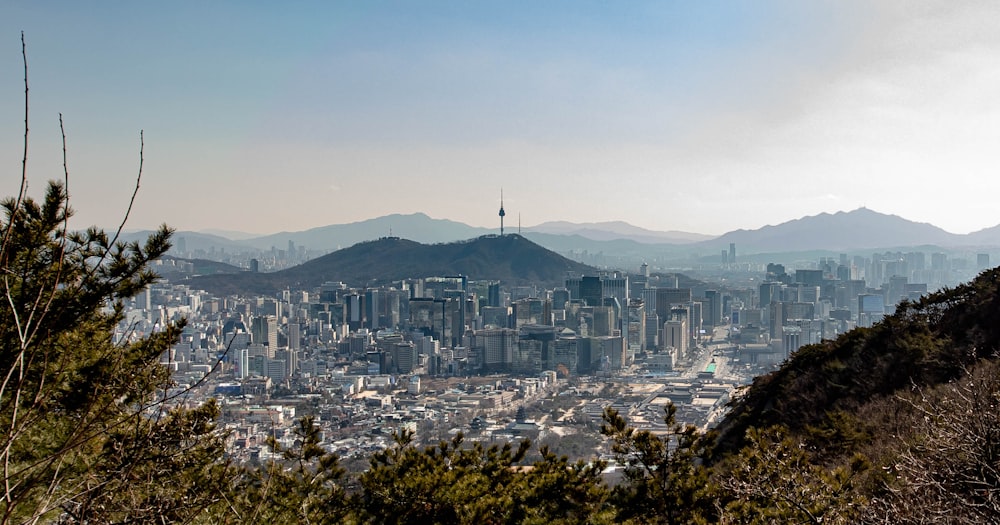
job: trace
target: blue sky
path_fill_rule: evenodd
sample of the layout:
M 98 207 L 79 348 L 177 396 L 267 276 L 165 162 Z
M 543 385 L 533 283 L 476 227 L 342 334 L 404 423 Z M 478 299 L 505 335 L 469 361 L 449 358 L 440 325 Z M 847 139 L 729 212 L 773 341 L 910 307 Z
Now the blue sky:
M 585 222 L 622 220 L 651 229 L 718 233 L 863 206 L 963 233 L 1000 224 L 995 171 L 1000 163 L 1000 35 L 990 24 L 1000 18 L 1000 3 L 803 1 L 740 2 L 171 2 L 7 2 L 0 6 L 0 156 L 7 173 L 0 188 L 5 196 L 17 190 L 22 143 L 23 97 L 20 32 L 26 33 L 31 91 L 30 187 L 37 196 L 47 179 L 62 176 L 57 114 L 64 113 L 68 135 L 70 187 L 78 225 L 115 226 L 126 208 L 138 164 L 138 132 L 144 130 L 146 147 L 142 186 L 129 226 L 142 229 L 164 222 L 183 230 L 217 229 L 272 233 L 418 211 L 479 226 L 494 226 L 501 186 L 509 218 L 528 226 L 550 220 Z

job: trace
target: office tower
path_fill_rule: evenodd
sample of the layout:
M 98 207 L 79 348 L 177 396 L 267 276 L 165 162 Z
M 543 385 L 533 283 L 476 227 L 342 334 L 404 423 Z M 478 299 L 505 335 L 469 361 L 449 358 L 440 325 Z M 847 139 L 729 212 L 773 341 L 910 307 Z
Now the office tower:
M 678 359 L 684 359 L 688 357 L 689 339 L 689 332 L 686 319 L 682 318 L 674 318 L 665 322 L 663 326 L 663 345 L 664 349 L 672 348 L 677 352 Z
M 809 286 L 823 286 L 823 270 L 800 269 L 795 271 L 795 282 L 801 284 Z
M 423 333 L 450 346 L 450 342 L 445 340 L 446 330 L 446 316 L 447 301 L 443 299 L 437 299 L 421 297 L 408 300 L 409 308 L 409 325 L 411 329 L 419 330 Z
M 518 339 L 518 330 L 505 329 L 492 329 L 473 331 L 471 345 L 477 356 L 482 368 L 486 371 L 492 372 L 507 371 L 513 364 L 515 349 Z
M 300 349 L 301 345 L 301 327 L 299 323 L 294 321 L 288 323 L 288 345 L 290 349 L 296 351 Z
M 527 325 L 520 328 L 518 343 L 513 369 L 525 373 L 536 373 L 545 370 L 555 370 L 556 365 L 555 354 L 555 342 L 557 334 L 555 327 L 538 325 Z
M 662 319 L 667 319 L 669 316 L 669 311 L 673 305 L 682 304 L 688 304 L 692 302 L 692 291 L 688 288 L 660 288 L 656 290 L 655 310 L 658 316 Z
M 591 358 L 598 360 L 599 365 L 598 369 L 605 372 L 616 372 L 631 364 L 626 353 L 622 337 L 606 336 L 589 338 L 591 346 Z
M 253 342 L 268 347 L 268 354 L 272 356 L 278 345 L 277 336 L 277 318 L 270 316 L 259 316 L 253 318 L 251 326 L 251 337 Z
M 596 306 L 591 309 L 593 322 L 590 326 L 590 336 L 609 336 L 614 335 L 616 317 L 613 308 L 608 306 Z
M 365 315 L 363 301 L 364 303 L 364 296 L 357 293 L 351 293 L 343 298 L 346 309 L 346 324 L 348 324 L 350 330 L 354 331 L 366 327 L 364 315 Z
M 644 304 L 641 299 L 632 299 L 628 306 L 626 333 L 627 335 L 627 344 L 631 352 L 641 352 L 646 350 L 646 313 Z
M 596 276 L 585 276 L 581 278 L 580 287 L 580 299 L 584 300 L 588 306 L 598 306 L 602 304 L 603 294 L 602 286 L 600 277 Z
M 765 308 L 772 302 L 777 302 L 781 300 L 781 282 L 765 282 L 760 284 L 759 289 L 759 306 Z
M 660 325 L 660 318 L 655 311 L 647 311 L 645 314 L 646 318 L 645 322 L 644 339 L 646 349 L 654 349 L 659 347 Z
M 554 368 L 560 375 L 564 377 L 580 373 L 579 367 L 578 346 L 578 337 L 559 337 L 554 342 Z
M 555 310 L 564 310 L 567 302 L 570 300 L 570 293 L 568 289 L 564 288 L 555 288 L 552 293 L 552 308 Z
M 488 285 L 488 306 L 495 307 L 500 307 L 505 305 L 502 302 L 502 298 L 500 286 L 500 282 L 493 282 Z
M 405 374 L 411 373 L 417 367 L 418 361 L 418 353 L 415 344 L 411 342 L 396 342 L 390 346 L 390 352 L 396 373 Z
M 512 315 L 514 319 L 514 328 L 519 328 L 523 325 L 530 324 L 551 325 L 551 308 L 548 301 L 535 298 L 530 299 L 522 299 L 513 303 L 512 308 Z
M 703 322 L 708 326 L 713 327 L 723 325 L 722 316 L 722 294 L 716 290 L 705 290 L 705 307 L 707 311 L 703 311 Z
M 784 326 L 782 329 L 782 334 L 783 350 L 786 356 L 798 350 L 802 345 L 802 329 L 797 326 Z

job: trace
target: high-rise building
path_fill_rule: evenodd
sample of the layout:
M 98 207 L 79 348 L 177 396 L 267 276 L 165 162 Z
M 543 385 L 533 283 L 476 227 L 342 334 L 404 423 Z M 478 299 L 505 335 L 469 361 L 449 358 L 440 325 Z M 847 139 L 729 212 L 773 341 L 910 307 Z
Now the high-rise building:
M 288 323 L 288 345 L 290 349 L 296 351 L 301 348 L 301 328 L 298 322 L 293 321 Z
M 802 345 L 802 329 L 797 326 L 784 326 L 782 332 L 783 352 L 784 350 L 786 356 L 798 350 Z
M 592 308 L 593 322 L 590 334 L 592 336 L 610 336 L 614 335 L 616 317 L 613 308 L 608 306 L 598 306 Z
M 555 358 L 555 349 L 556 331 L 555 327 L 540 325 L 525 325 L 520 328 L 519 333 L 518 347 L 516 353 L 514 369 L 526 373 L 536 373 L 545 370 L 555 370 L 557 362 Z
M 589 338 L 591 343 L 591 357 L 599 360 L 601 371 L 610 372 L 616 372 L 631 364 L 629 360 L 624 345 L 623 337 L 606 336 Z
M 505 305 L 502 302 L 502 298 L 500 286 L 500 282 L 493 282 L 488 285 L 488 296 L 487 300 L 488 306 L 495 307 L 500 307 Z
M 673 305 L 685 305 L 692 302 L 692 293 L 690 288 L 660 288 L 656 290 L 656 301 L 655 310 L 658 316 L 662 319 L 668 319 L 670 310 Z
M 444 337 L 446 332 L 446 300 L 421 297 L 409 299 L 409 324 L 410 328 L 422 331 L 426 335 L 431 336 L 435 339 L 441 341 L 445 341 Z
M 676 351 L 678 359 L 686 359 L 688 354 L 689 344 L 689 333 L 686 319 L 680 318 L 674 318 L 665 322 L 663 328 L 663 345 L 665 349 L 672 348 Z
M 352 331 L 366 327 L 364 314 L 365 315 L 363 303 L 364 296 L 357 293 L 351 293 L 343 298 L 346 309 L 346 322 Z
M 396 373 L 405 374 L 411 373 L 417 366 L 418 362 L 416 346 L 411 342 L 395 342 L 390 348 L 392 359 Z
M 513 364 L 514 354 L 518 339 L 518 331 L 511 329 L 492 329 L 473 331 L 472 336 L 472 347 L 478 356 L 478 360 L 484 370 L 489 371 L 505 371 L 510 369 Z
M 523 325 L 529 324 L 548 325 L 552 325 L 551 315 L 546 316 L 547 313 L 551 314 L 551 308 L 548 301 L 535 298 L 517 300 L 512 306 L 515 323 L 514 328 L 519 328 Z
M 596 276 L 585 276 L 581 278 L 580 287 L 580 299 L 584 300 L 588 306 L 597 306 L 602 305 L 604 296 L 600 277 Z
M 795 273 L 795 282 L 805 285 L 812 286 L 823 286 L 823 270 L 809 269 L 798 269 Z
M 566 304 L 570 299 L 570 293 L 568 289 L 564 288 L 555 288 L 552 293 L 552 308 L 555 310 L 564 310 Z
M 269 347 L 268 353 L 272 356 L 278 345 L 277 330 L 277 318 L 270 316 L 258 316 L 253 318 L 251 325 L 251 337 L 253 342 Z
M 643 301 L 640 299 L 632 299 L 628 306 L 626 333 L 627 333 L 627 344 L 631 352 L 641 352 L 646 350 L 646 313 Z
M 703 323 L 711 327 L 720 326 L 722 323 L 722 294 L 717 290 L 705 290 L 705 311 L 703 311 Z
M 554 370 L 564 377 L 580 373 L 579 367 L 578 348 L 578 344 L 579 338 L 575 337 L 559 337 L 554 342 Z
M 658 348 L 659 344 L 660 326 L 660 318 L 655 311 L 648 311 L 644 314 L 646 315 L 644 335 L 645 343 L 644 345 L 646 349 L 653 349 Z

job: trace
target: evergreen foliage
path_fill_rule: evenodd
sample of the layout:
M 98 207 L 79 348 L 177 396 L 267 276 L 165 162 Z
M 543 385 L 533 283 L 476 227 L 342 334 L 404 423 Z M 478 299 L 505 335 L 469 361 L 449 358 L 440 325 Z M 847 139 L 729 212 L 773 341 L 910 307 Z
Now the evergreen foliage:
M 367 522 L 391 524 L 419 524 L 582 523 L 609 523 L 612 515 L 602 509 L 607 494 L 601 478 L 604 462 L 570 464 L 565 457 L 557 457 L 546 449 L 541 450 L 542 459 L 531 466 L 519 466 L 529 450 L 530 442 L 522 440 L 516 448 L 510 443 L 486 447 L 478 442 L 466 447 L 463 435 L 458 434 L 450 441 L 420 450 L 412 445 L 410 433 L 404 432 L 396 436 L 396 446 L 373 456 L 371 468 L 361 476 L 362 494 L 361 509 Z
M 211 521 L 216 523 L 323 524 L 355 523 L 351 502 L 342 485 L 345 472 L 340 466 L 337 456 L 327 452 L 320 444 L 322 440 L 320 430 L 311 415 L 298 420 L 295 430 L 296 446 L 289 449 L 283 448 L 272 437 L 268 442 L 273 452 L 280 455 L 281 461 L 271 461 L 257 468 L 249 467 L 230 473 L 234 478 L 227 505 L 220 506 Z
M 684 524 L 713 522 L 716 512 L 713 496 L 713 489 L 704 460 L 710 453 L 715 434 L 700 432 L 695 426 L 678 424 L 676 420 L 676 408 L 669 403 L 665 409 L 664 421 L 669 429 L 667 436 L 661 437 L 647 431 L 640 431 L 628 426 L 625 420 L 616 410 L 609 408 L 604 411 L 601 432 L 612 439 L 612 449 L 619 463 L 625 466 L 625 483 L 615 488 L 613 500 L 618 510 L 620 519 L 638 523 Z
M 222 444 L 213 424 L 217 411 L 213 403 L 194 410 L 168 409 L 163 394 L 170 385 L 169 371 L 159 362 L 162 354 L 178 340 L 182 324 L 168 326 L 161 332 L 139 340 L 113 341 L 113 329 L 123 318 L 121 305 L 155 280 L 147 265 L 169 249 L 170 230 L 163 227 L 143 244 L 116 242 L 97 228 L 75 233 L 65 229 L 71 214 L 64 184 L 52 181 L 40 203 L 29 197 L 5 200 L 0 249 L 0 283 L 3 299 L 0 303 L 0 423 L 0 523 L 14 523 L 57 520 L 70 523 L 116 523 L 156 518 L 180 522 L 211 504 L 213 492 L 202 489 L 219 475 Z
M 746 443 L 744 439 L 750 426 L 764 428 L 784 423 L 794 432 L 802 432 L 808 427 L 820 428 L 838 425 L 829 415 L 855 413 L 864 405 L 881 398 L 891 397 L 914 386 L 934 385 L 956 379 L 978 360 L 992 357 L 1000 347 L 1000 269 L 985 271 L 971 282 L 930 294 L 915 302 L 904 301 L 897 306 L 897 311 L 870 328 L 857 328 L 833 340 L 800 348 L 779 370 L 757 378 L 747 393 L 732 405 L 730 413 L 719 426 L 721 436 L 717 452 L 721 455 L 738 451 Z

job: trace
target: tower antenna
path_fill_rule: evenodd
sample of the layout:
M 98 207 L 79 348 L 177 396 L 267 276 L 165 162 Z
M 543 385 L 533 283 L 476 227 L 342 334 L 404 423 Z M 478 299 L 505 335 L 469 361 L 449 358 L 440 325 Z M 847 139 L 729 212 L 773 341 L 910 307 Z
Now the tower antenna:
M 499 213 L 500 221 L 500 232 L 501 238 L 504 234 L 504 227 L 503 222 L 506 214 L 503 205 L 503 192 L 501 187 L 501 200 Z

